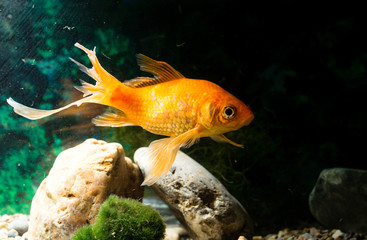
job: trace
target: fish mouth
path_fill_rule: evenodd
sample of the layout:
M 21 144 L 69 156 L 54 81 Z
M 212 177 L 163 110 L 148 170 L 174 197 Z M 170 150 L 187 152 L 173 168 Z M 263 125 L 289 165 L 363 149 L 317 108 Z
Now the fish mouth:
M 242 124 L 242 126 L 247 126 L 253 121 L 254 117 L 254 116 L 252 113 L 247 119 L 246 118 Z

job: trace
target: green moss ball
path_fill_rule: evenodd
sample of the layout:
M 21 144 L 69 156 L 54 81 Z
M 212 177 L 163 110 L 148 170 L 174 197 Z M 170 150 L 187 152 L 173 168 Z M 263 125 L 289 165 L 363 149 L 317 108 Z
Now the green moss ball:
M 89 225 L 81 229 L 74 235 L 73 240 L 88 240 L 92 239 L 105 240 L 109 240 L 113 239 L 120 240 L 157 240 L 164 239 L 165 229 L 164 221 L 156 210 L 153 209 L 149 206 L 144 205 L 136 200 L 120 198 L 112 194 L 101 206 L 95 222 L 93 225 Z

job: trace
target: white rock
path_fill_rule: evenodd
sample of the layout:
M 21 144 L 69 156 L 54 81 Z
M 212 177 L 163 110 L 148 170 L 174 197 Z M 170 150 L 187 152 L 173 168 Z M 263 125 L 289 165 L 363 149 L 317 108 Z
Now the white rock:
M 71 239 L 73 233 L 87 223 L 93 223 L 100 206 L 109 195 L 114 194 L 120 196 L 137 199 L 143 198 L 143 189 L 140 185 L 143 179 L 137 166 L 131 162 L 131 160 L 125 157 L 123 149 L 121 145 L 117 143 L 108 143 L 93 139 L 89 139 L 77 146 L 64 151 L 58 156 L 47 178 L 42 182 L 35 195 L 32 202 L 28 239 L 48 239 L 52 240 L 63 239 Z

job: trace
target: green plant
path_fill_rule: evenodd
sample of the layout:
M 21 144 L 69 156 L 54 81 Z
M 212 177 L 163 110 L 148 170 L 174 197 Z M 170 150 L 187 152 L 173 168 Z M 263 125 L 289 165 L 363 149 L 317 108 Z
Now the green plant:
M 86 226 L 81 229 L 74 235 L 73 240 L 85 240 L 94 239 L 105 240 L 109 239 L 128 240 L 158 240 L 164 238 L 165 228 L 164 220 L 161 217 L 158 212 L 153 209 L 149 206 L 144 205 L 136 200 L 120 198 L 114 195 L 112 195 L 102 204 L 94 224 Z

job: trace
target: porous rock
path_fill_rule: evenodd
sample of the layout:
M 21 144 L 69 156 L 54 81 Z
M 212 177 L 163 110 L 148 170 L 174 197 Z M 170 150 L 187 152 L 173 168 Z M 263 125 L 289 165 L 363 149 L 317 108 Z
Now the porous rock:
M 367 233 L 367 171 L 354 169 L 340 168 L 334 168 L 332 169 L 326 169 L 322 171 L 310 195 L 309 200 L 310 209 L 314 217 L 327 228 L 333 229 L 340 229 L 345 232 Z
M 184 225 L 193 239 L 213 240 L 226 239 L 237 239 L 239 235 L 244 235 L 247 239 L 251 239 L 253 232 L 253 228 L 250 217 L 244 208 L 226 189 L 218 180 L 203 167 L 194 160 L 182 152 L 178 152 L 176 159 L 173 165 L 166 176 L 158 180 L 152 187 L 159 197 L 168 204 L 173 211 L 178 220 Z M 134 159 L 144 174 L 146 167 L 147 148 L 140 148 L 135 152 Z
M 137 166 L 131 162 L 131 160 L 125 157 L 123 149 L 121 145 L 117 143 L 107 143 L 103 141 L 93 139 L 89 139 L 79 145 L 66 150 L 59 154 L 48 176 L 43 180 L 34 197 L 32 203 L 30 216 L 29 235 L 29 239 L 70 239 L 75 232 L 84 225 L 88 223 L 93 223 L 100 206 L 108 197 L 110 194 L 142 200 L 143 194 L 143 189 L 140 185 L 143 179 L 140 171 Z

